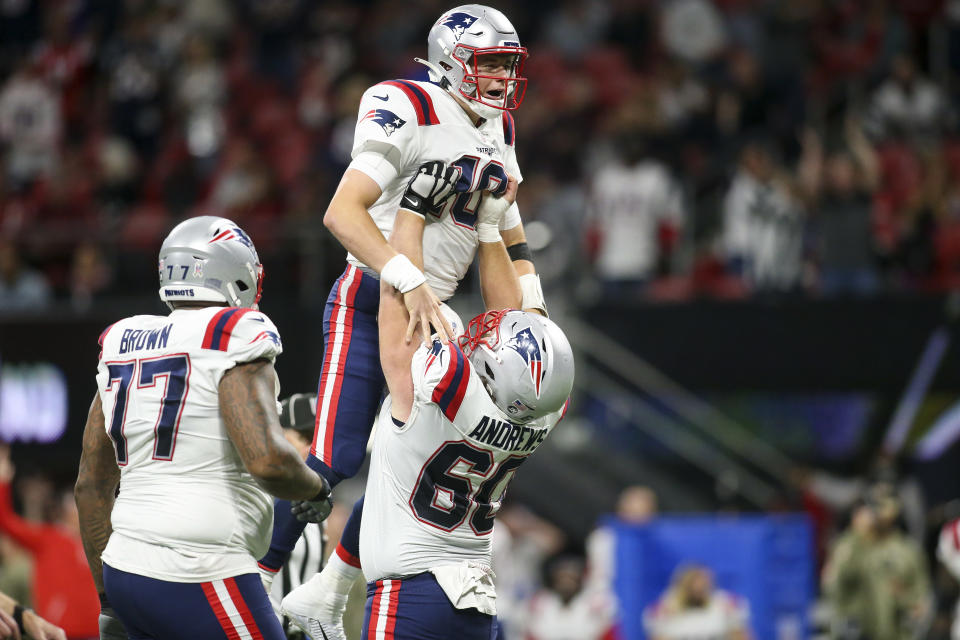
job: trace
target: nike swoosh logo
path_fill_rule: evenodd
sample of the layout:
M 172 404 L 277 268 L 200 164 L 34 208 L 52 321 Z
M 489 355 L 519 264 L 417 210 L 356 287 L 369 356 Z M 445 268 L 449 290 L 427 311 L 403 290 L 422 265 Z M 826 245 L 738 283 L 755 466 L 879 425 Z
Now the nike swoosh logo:
M 374 95 L 372 97 L 379 99 L 383 101 L 388 101 L 389 99 L 389 95 L 382 96 Z
M 256 321 L 261 323 L 265 323 L 265 322 L 264 318 L 260 317 L 253 317 L 249 318 L 253 321 Z

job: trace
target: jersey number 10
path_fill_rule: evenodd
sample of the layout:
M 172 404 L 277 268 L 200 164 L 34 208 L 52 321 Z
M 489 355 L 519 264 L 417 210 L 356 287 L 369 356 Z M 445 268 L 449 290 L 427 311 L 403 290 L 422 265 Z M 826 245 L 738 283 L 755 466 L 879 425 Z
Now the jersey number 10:
M 455 189 L 460 192 L 455 197 L 448 200 L 451 217 L 458 226 L 474 229 L 476 225 L 478 208 L 486 190 L 496 191 L 506 184 L 508 180 L 506 173 L 502 164 L 494 160 L 489 161 L 481 170 L 477 171 L 481 159 L 477 157 L 466 155 L 455 161 L 452 165 L 461 168 L 461 174 Z
M 127 440 L 125 432 L 128 405 L 135 390 L 155 387 L 159 378 L 164 378 L 164 388 L 154 429 L 153 460 L 172 460 L 180 418 L 189 387 L 190 359 L 186 353 L 168 356 L 107 363 L 109 381 L 106 391 L 117 390 L 108 432 L 114 446 L 118 465 L 123 466 L 128 462 Z M 135 379 L 137 383 L 135 387 L 130 386 Z

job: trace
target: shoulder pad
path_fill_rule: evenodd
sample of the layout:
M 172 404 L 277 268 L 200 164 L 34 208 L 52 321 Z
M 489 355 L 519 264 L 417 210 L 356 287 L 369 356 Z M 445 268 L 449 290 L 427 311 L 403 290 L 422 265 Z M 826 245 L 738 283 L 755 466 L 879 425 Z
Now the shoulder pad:
M 439 119 L 434 108 L 433 101 L 427 90 L 412 81 L 406 80 L 390 80 L 378 84 L 376 87 L 381 87 L 388 86 L 401 90 L 411 103 L 416 113 L 417 121 L 419 126 L 426 126 L 439 124 Z

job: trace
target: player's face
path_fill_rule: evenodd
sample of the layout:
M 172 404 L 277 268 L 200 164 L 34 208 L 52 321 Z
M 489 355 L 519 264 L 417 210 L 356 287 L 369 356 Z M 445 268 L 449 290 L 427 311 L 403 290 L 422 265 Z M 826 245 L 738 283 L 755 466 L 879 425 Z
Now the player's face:
M 511 77 L 513 72 L 516 56 L 504 54 L 502 55 L 484 55 L 479 57 L 476 70 L 478 75 L 482 77 L 478 78 L 478 90 L 483 97 L 494 102 L 504 101 L 508 83 L 504 79 Z

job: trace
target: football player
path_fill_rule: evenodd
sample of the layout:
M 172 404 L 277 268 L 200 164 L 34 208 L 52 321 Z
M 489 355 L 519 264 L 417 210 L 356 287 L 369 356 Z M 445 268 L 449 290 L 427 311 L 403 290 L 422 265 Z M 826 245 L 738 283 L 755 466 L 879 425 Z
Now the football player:
M 521 180 L 514 147 L 513 110 L 521 104 L 526 83 L 521 71 L 527 54 L 509 20 L 499 11 L 480 5 L 466 5 L 448 11 L 435 23 L 428 36 L 428 66 L 431 82 L 388 81 L 369 88 L 361 100 L 351 161 L 323 221 L 349 251 L 347 269 L 335 284 L 328 299 L 324 319 L 325 354 L 318 389 L 318 416 L 309 465 L 324 475 L 332 485 L 355 474 L 361 465 L 384 385 L 378 354 L 376 320 L 381 280 L 401 293 L 410 316 L 406 339 L 419 327 L 421 336 L 429 336 L 431 324 L 445 341 L 451 332 L 437 306 L 451 295 L 476 255 L 481 233 L 496 239 L 510 256 L 513 274 L 506 278 L 489 278 L 481 283 L 486 307 L 546 310 L 516 205 L 511 204 L 496 227 L 481 224 L 478 219 L 485 206 L 505 192 L 510 179 Z M 331 620 L 339 619 L 351 583 L 359 576 L 359 520 L 363 504 L 358 504 L 330 561 L 320 575 L 293 593 L 302 596 L 298 611 L 318 609 Z M 270 554 L 260 561 L 265 573 L 277 570 L 299 534 L 298 522 L 292 521 L 285 506 L 279 504 Z M 399 252 L 385 241 L 400 215 L 416 217 L 422 224 L 422 240 L 409 252 Z M 338 621 L 326 635 L 342 639 Z M 302 591 L 313 585 L 311 598 Z
M 491 567 L 491 536 L 495 517 L 508 485 L 520 466 L 542 443 L 563 416 L 573 383 L 574 365 L 571 347 L 557 324 L 537 314 L 516 310 L 487 312 L 472 319 L 462 339 L 445 344 L 437 340 L 411 354 L 402 345 L 407 318 L 400 296 L 385 285 L 381 290 L 380 341 L 384 372 L 390 392 L 379 414 L 365 496 L 360 549 L 362 569 L 369 585 L 363 637 L 372 639 L 419 640 L 426 638 L 456 638 L 466 640 L 488 640 L 495 635 L 496 598 Z
M 282 434 L 277 411 L 278 380 L 272 363 L 282 350 L 278 329 L 258 308 L 263 271 L 252 241 L 233 221 L 206 215 L 188 220 L 175 227 L 164 241 L 159 255 L 160 296 L 172 310 L 169 316 L 142 315 L 125 318 L 107 328 L 101 336 L 96 394 L 89 409 L 76 492 L 83 542 L 94 579 L 102 598 L 101 635 L 122 638 L 117 616 L 131 637 L 157 639 L 258 637 L 279 640 L 285 637 L 261 583 L 255 560 L 265 553 L 272 523 L 272 496 L 328 504 L 329 483 L 308 467 Z

